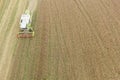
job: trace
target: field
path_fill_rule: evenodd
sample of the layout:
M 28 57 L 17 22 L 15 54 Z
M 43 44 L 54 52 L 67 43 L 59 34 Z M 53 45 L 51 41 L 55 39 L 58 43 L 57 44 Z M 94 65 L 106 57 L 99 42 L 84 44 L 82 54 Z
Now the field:
M 0 80 L 120 80 L 120 14 L 120 0 L 0 0 Z M 25 39 L 18 39 L 16 36 L 19 30 L 19 23 L 21 14 L 25 11 L 26 8 L 30 9 L 33 14 L 33 21 L 32 25 L 34 29 L 35 33 L 35 37 L 30 39 L 29 38 Z

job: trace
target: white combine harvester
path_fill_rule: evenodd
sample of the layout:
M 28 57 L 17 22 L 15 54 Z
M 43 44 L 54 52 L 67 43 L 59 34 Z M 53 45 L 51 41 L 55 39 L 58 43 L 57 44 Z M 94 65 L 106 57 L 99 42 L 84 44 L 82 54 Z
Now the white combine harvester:
M 30 38 L 34 37 L 34 32 L 32 27 L 31 26 L 32 21 L 32 17 L 29 10 L 26 10 L 24 14 L 22 14 L 20 21 L 20 30 L 17 36 L 19 38 Z

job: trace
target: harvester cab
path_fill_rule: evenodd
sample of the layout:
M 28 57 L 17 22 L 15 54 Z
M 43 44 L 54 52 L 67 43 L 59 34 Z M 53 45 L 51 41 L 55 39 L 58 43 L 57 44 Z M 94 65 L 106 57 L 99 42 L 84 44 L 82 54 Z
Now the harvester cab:
M 34 31 L 31 25 L 32 21 L 32 17 L 29 10 L 26 10 L 24 14 L 22 14 L 20 21 L 20 29 L 18 34 L 17 35 L 18 38 L 30 38 L 34 37 Z

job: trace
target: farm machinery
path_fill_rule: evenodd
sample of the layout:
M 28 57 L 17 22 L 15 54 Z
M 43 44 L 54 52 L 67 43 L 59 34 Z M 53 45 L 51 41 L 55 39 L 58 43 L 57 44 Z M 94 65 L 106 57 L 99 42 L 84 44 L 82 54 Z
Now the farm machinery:
M 20 29 L 18 35 L 17 33 L 17 38 L 30 38 L 34 37 L 34 31 L 31 25 L 32 23 L 32 17 L 29 10 L 26 10 L 24 14 L 22 14 L 20 21 Z

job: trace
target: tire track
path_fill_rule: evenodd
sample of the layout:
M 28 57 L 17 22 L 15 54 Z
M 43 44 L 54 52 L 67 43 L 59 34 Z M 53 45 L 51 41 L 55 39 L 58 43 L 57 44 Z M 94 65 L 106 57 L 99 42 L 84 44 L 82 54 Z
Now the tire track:
M 115 17 L 109 11 L 108 7 L 104 4 L 104 2 L 101 0 L 100 1 L 102 5 L 101 5 L 101 7 L 104 6 L 105 9 L 107 10 L 107 15 L 109 15 L 109 17 L 112 19 L 109 19 L 109 22 L 111 25 L 110 27 L 108 27 L 111 30 L 111 32 L 113 32 L 114 33 L 115 31 L 117 31 L 116 33 L 116 35 L 119 35 L 120 34 L 120 32 L 116 30 L 119 30 L 119 28 L 118 27 L 115 27 L 115 28 L 113 27 L 114 25 L 111 22 L 113 22 L 114 21 L 115 23 L 118 24 L 119 21 L 117 21 L 117 19 L 115 19 Z M 116 37 L 117 40 L 120 40 L 119 37 Z M 104 13 L 106 15 L 104 10 Z M 119 43 L 119 41 L 116 42 Z M 112 20 L 112 21 L 111 21 Z M 114 28 L 114 29 L 113 28 Z M 116 45 L 117 45 L 117 44 Z
M 115 39 L 114 45 L 115 44 L 116 45 L 120 45 L 116 43 L 119 43 L 119 39 L 120 41 L 119 37 L 116 37 L 116 35 L 119 36 L 119 32 L 115 29 L 118 27 L 114 27 L 111 23 L 112 22 L 108 21 L 110 25 L 110 27 L 107 25 L 106 24 L 105 20 L 103 18 L 104 24 L 111 33 L 115 33 L 117 34 L 113 34 Z M 111 14 L 105 14 L 106 9 L 104 12 L 103 10 L 102 12 L 103 9 L 101 9 L 101 11 L 105 16 L 107 16 Z M 117 50 L 114 49 L 114 53 L 120 53 L 115 51 Z M 99 6 L 102 8 L 103 5 Z M 114 21 L 114 18 L 112 16 L 110 17 L 113 18 Z M 112 55 L 111 58 L 112 60 Z M 107 9 L 107 10 L 109 9 L 105 8 Z M 109 11 L 108 13 L 110 13 Z M 103 8 L 104 8 L 104 7 L 103 6 Z M 116 31 L 117 31 L 117 32 L 116 33 Z M 113 61 L 114 63 L 114 60 Z
M 104 53 L 109 53 L 105 50 L 104 51 L 103 49 Z M 113 58 L 110 56 L 109 54 L 109 58 Z M 108 54 L 103 54 L 105 56 Z M 112 62 L 113 63 L 114 63 L 113 59 Z M 94 29 L 97 30 L 97 29 L 98 28 Z M 106 66 L 108 66 L 107 63 Z M 101 41 L 102 43 L 102 38 Z M 105 44 L 104 47 L 105 48 Z M 84 10 L 85 10 L 85 9 L 84 8 Z M 93 32 L 93 31 L 92 30 L 92 32 Z M 96 34 L 96 33 L 95 32 L 95 34 Z M 99 34 L 99 36 L 100 36 L 100 35 Z M 99 41 L 99 40 L 98 39 L 98 41 Z M 99 42 L 99 44 L 100 44 L 100 43 Z M 104 43 L 103 42 L 103 44 L 104 44 Z M 101 44 L 101 46 L 102 46 L 102 45 Z M 109 60 L 109 62 L 110 62 L 110 61 Z
M 103 50 L 103 51 L 105 51 L 103 45 L 104 45 L 101 38 L 100 38 L 99 34 L 97 33 L 97 31 L 96 31 L 97 29 L 94 27 L 93 21 L 89 15 L 89 13 L 86 11 L 86 9 L 84 8 L 84 11 L 81 10 L 81 8 L 79 6 L 78 2 L 76 2 L 76 0 L 74 0 L 75 2 L 78 5 L 79 10 L 81 11 L 85 18 L 86 18 L 86 21 L 90 27 L 88 27 L 92 34 L 96 36 L 97 41 L 99 41 L 99 43 L 96 44 L 99 44 Z M 81 1 L 79 0 L 82 7 L 84 7 Z M 101 43 L 102 43 L 102 46 Z M 85 11 L 85 12 L 84 11 Z M 93 26 L 93 27 L 92 27 Z M 94 28 L 93 27 L 94 27 Z
M 60 52 L 57 46 L 56 47 L 57 43 L 59 45 L 58 41 L 59 43 L 59 39 L 52 36 L 54 36 L 59 37 L 57 36 L 58 34 L 58 32 L 56 26 L 58 26 L 54 23 L 58 23 L 57 22 L 54 17 L 51 16 L 55 14 L 53 14 L 54 10 L 54 7 L 52 7 L 56 5 L 52 2 L 54 1 L 47 1 L 49 4 L 50 10 L 49 8 L 50 14 L 50 25 L 51 23 L 50 34 L 51 34 L 49 40 L 50 40 L 49 43 L 49 51 L 50 51 L 48 55 L 48 59 L 49 57 L 48 62 L 48 78 L 46 79 L 53 79 L 58 80 L 58 70 L 59 60 L 59 56 Z M 55 53 L 55 52 L 57 49 L 58 51 Z M 55 43 L 52 42 L 53 40 L 54 42 Z M 57 61 L 54 60 L 55 58 L 56 60 Z
M 92 18 L 89 16 L 89 13 L 86 10 L 85 8 L 83 8 L 85 12 L 85 13 L 83 13 L 84 16 L 89 17 L 86 20 L 90 27 L 90 28 L 88 27 L 90 29 L 90 31 L 92 31 L 93 35 L 95 35 L 96 36 L 96 39 L 98 42 L 95 43 L 101 46 L 100 46 L 102 50 L 104 53 L 108 53 L 107 50 L 105 49 L 105 46 L 98 32 L 98 31 L 96 31 L 97 29 L 94 26 Z M 80 2 L 81 5 L 84 6 L 82 3 L 82 2 Z M 105 57 L 105 54 L 102 54 L 102 56 L 104 56 Z M 82 9 L 79 8 L 80 10 Z M 76 3 L 79 4 L 77 2 Z M 83 11 L 80 11 L 83 12 Z M 92 21 L 90 22 L 90 21 Z M 98 43 L 98 42 L 100 42 Z M 78 5 L 79 6 L 79 5 Z M 93 27 L 92 27 L 93 26 Z M 93 28 L 94 27 L 94 28 Z M 102 44 L 101 43 L 102 43 Z M 91 44 L 92 45 L 92 44 Z M 97 55 L 97 54 L 96 54 Z M 107 65 L 106 66 L 107 66 Z
M 58 2 L 54 1 L 54 3 L 56 7 L 56 12 L 57 12 L 57 15 L 56 16 L 57 16 L 57 18 L 56 21 L 58 20 L 58 22 L 56 22 L 58 24 L 59 27 L 56 27 L 56 29 L 58 32 L 59 33 L 59 36 L 60 38 L 59 38 L 61 40 L 62 43 L 60 44 L 60 42 L 58 42 L 59 43 L 59 45 L 61 45 L 62 44 L 62 46 L 60 46 L 60 49 L 61 49 L 61 54 L 64 54 L 64 56 L 62 56 L 62 59 L 61 62 L 63 69 L 61 69 L 64 72 L 63 77 L 62 77 L 64 80 L 69 80 L 68 74 L 69 75 L 68 72 L 67 72 L 69 68 L 67 67 L 68 65 L 67 65 L 70 59 L 71 61 L 70 52 L 68 48 L 67 44 L 65 39 L 67 39 L 65 38 L 64 31 L 66 30 L 63 28 L 64 25 L 63 25 L 63 23 L 62 23 L 62 18 L 61 18 L 62 15 L 61 15 L 61 12 L 60 11 L 61 9 L 60 9 L 60 5 L 57 4 Z M 61 1 L 61 5 L 63 1 Z M 67 53 L 67 54 L 64 54 L 64 53 Z M 63 5 L 64 6 L 64 5 Z M 59 7 L 58 7 L 59 6 Z M 60 68 L 59 69 L 60 69 Z M 64 71 L 63 70 L 64 70 Z
M 108 19 L 108 22 L 110 24 L 110 26 L 108 26 L 106 25 L 106 22 L 103 23 L 108 27 L 109 31 L 111 31 L 111 34 L 113 34 L 111 35 L 112 43 L 111 44 L 113 46 L 113 48 L 112 47 L 110 51 L 111 51 L 112 55 L 110 55 L 110 53 L 108 55 L 111 58 L 111 60 L 113 63 L 114 64 L 114 68 L 116 68 L 117 69 L 117 71 L 115 70 L 113 71 L 113 74 L 118 74 L 118 70 L 120 69 L 118 67 L 120 65 L 118 64 L 119 58 L 118 59 L 119 47 L 116 47 L 119 46 L 120 44 L 119 44 L 120 40 L 119 37 L 116 36 L 119 36 L 119 31 L 118 30 L 119 30 L 118 27 L 119 25 L 117 25 L 115 26 L 115 24 L 117 24 L 117 21 L 115 20 L 115 17 L 111 13 L 110 11 L 107 11 L 107 14 L 105 13 L 106 12 L 106 10 L 103 9 L 101 9 L 101 11 L 104 10 L 103 13 L 105 16 L 108 16 L 109 15 L 110 16 L 110 19 Z M 105 7 L 105 9 L 107 9 L 107 10 L 111 10 L 107 8 L 107 6 L 103 2 L 101 2 L 102 3 L 102 5 L 100 5 L 101 8 L 103 7 L 104 8 Z M 107 46 L 107 43 L 105 43 L 106 44 L 106 47 L 109 47 L 110 48 L 110 46 Z M 111 20 L 113 20 L 111 21 Z M 113 37 L 112 36 L 113 35 Z M 113 38 L 114 37 L 114 38 Z

